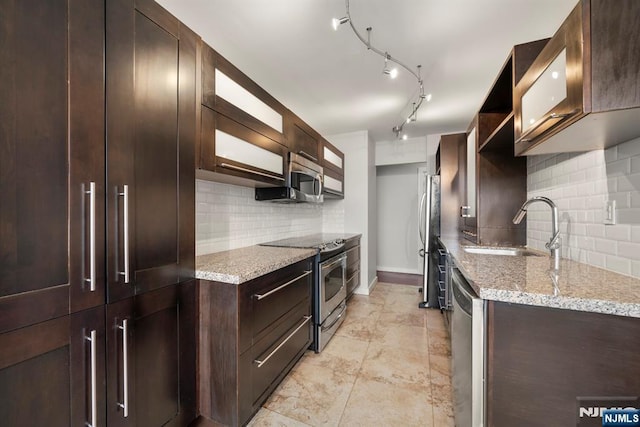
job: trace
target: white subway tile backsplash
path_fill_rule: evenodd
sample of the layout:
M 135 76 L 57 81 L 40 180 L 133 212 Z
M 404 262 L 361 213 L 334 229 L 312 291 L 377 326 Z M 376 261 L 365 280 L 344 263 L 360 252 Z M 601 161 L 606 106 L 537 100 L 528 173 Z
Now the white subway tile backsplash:
M 528 197 L 541 196 L 550 197 L 558 205 L 564 257 L 640 278 L 640 197 L 640 138 L 607 149 L 581 153 L 565 153 L 554 155 L 531 156 L 527 158 L 528 174 Z M 548 207 L 541 204 L 533 204 L 529 210 L 527 221 L 527 245 L 544 250 L 544 245 L 551 236 L 551 217 Z M 607 200 L 615 200 L 617 208 L 617 225 L 604 225 L 605 209 Z
M 632 261 L 632 276 L 639 278 L 640 278 L 640 261 Z
M 618 273 L 627 275 L 631 275 L 631 262 L 629 259 L 623 258 L 617 256 L 613 256 L 607 255 L 605 261 L 605 267 L 608 269 Z
M 237 186 L 200 180 L 196 180 L 196 255 L 217 252 L 261 243 L 272 240 L 325 231 L 332 232 L 344 232 L 344 208 L 341 200 L 328 202 L 322 205 L 304 204 L 277 204 L 255 201 L 253 188 Z
M 625 258 L 636 261 L 640 261 L 640 243 L 619 242 L 618 247 L 618 255 Z
M 595 250 L 601 253 L 613 255 L 617 255 L 617 243 L 613 241 L 604 239 L 595 239 Z
M 635 139 L 624 143 L 617 146 L 617 154 L 618 158 L 631 157 L 640 155 L 640 138 Z
M 631 227 L 628 225 L 620 224 L 618 225 L 611 225 L 605 226 L 605 234 L 606 238 L 610 240 L 621 241 L 629 241 L 631 237 Z

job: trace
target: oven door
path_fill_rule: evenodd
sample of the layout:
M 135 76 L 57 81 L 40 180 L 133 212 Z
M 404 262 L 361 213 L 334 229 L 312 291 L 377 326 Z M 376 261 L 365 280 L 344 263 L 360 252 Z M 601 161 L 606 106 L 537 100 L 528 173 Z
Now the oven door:
M 319 275 L 319 298 L 320 318 L 318 323 L 322 324 L 332 311 L 342 303 L 346 298 L 346 258 L 346 253 L 342 253 L 321 263 L 320 262 Z

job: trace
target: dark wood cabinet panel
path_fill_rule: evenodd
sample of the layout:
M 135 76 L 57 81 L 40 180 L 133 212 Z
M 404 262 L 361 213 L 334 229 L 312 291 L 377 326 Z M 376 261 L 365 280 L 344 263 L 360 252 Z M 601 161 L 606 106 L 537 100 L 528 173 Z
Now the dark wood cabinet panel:
M 193 250 L 188 243 L 193 241 L 193 199 L 194 173 L 193 166 L 196 124 L 195 95 L 197 36 L 154 2 L 138 0 L 135 4 L 125 0 L 108 1 L 106 12 L 107 120 L 107 238 L 109 291 L 108 300 L 114 301 L 185 280 L 193 276 Z
M 216 80 L 215 75 L 216 69 L 232 80 L 271 109 L 285 118 L 286 108 L 271 95 L 225 58 L 205 43 L 202 43 L 202 105 L 220 113 L 256 132 L 285 146 L 284 132 L 274 128 L 233 104 L 231 100 L 226 99 L 216 94 Z
M 526 155 L 565 152 L 573 152 L 600 149 L 636 138 L 639 134 L 637 124 L 640 119 L 640 62 L 636 56 L 640 46 L 640 30 L 637 24 L 637 17 L 640 12 L 640 4 L 634 0 L 623 0 L 616 2 L 614 8 L 607 0 L 580 0 L 517 85 L 514 92 L 515 132 L 515 150 L 518 155 Z M 559 71 L 566 81 L 556 92 L 544 97 L 532 97 L 536 102 L 528 102 L 523 99 L 545 83 L 545 71 L 550 70 L 550 65 L 564 56 L 565 68 Z M 523 117 L 523 111 L 528 107 L 531 111 L 527 112 L 531 117 Z M 554 101 L 548 105 L 539 101 L 550 99 Z
M 256 131 L 230 118 L 203 105 L 201 111 L 201 126 L 200 149 L 197 162 L 201 177 L 208 179 L 212 176 L 209 172 L 216 172 L 216 180 L 229 182 L 242 185 L 252 182 L 251 186 L 267 185 L 284 186 L 287 155 L 286 147 Z M 222 132 L 226 138 L 231 139 L 236 144 L 236 149 L 224 151 L 218 148 L 216 138 Z M 252 146 L 263 151 L 258 155 L 248 152 L 247 147 L 250 151 Z M 273 153 L 278 161 L 273 161 L 265 156 Z M 272 170 L 266 168 L 274 166 Z
M 344 175 L 344 154 L 336 147 L 324 138 L 320 137 L 320 148 L 319 146 L 320 154 L 320 162 L 321 166 L 326 169 L 330 169 L 339 174 Z M 336 160 L 334 157 L 335 155 L 337 158 Z
M 86 308 L 102 304 L 104 300 L 104 277 L 100 260 L 100 244 L 93 247 L 96 260 L 95 290 L 91 291 L 84 279 L 89 277 L 89 206 L 87 192 L 91 181 L 97 186 L 95 194 L 97 210 L 101 207 L 104 191 L 103 116 L 103 1 L 60 0 L 46 2 L 1 0 L 0 5 L 0 63 L 0 114 L 3 118 L 0 124 L 0 198 L 0 307 L 11 316 L 4 317 L 1 330 L 10 330 Z M 96 227 L 96 240 L 101 238 L 101 229 Z M 37 306 L 44 301 L 45 310 L 38 311 Z
M 461 195 L 465 185 L 464 178 L 460 174 L 458 169 L 459 161 L 459 151 L 465 147 L 466 141 L 466 133 L 442 135 L 439 143 L 441 170 L 441 236 L 453 235 L 457 235 L 459 231 L 460 207 L 462 203 Z
M 514 46 L 469 128 L 475 130 L 475 141 L 468 141 L 475 147 L 467 147 L 467 156 L 473 148 L 476 153 L 474 174 L 476 206 L 475 218 L 462 218 L 461 227 L 464 236 L 477 243 L 485 245 L 526 245 L 526 224 L 513 224 L 511 220 L 514 214 L 526 199 L 526 162 L 521 158 L 514 157 L 514 133 L 513 88 L 542 49 L 546 46 L 548 39 L 544 39 Z M 464 169 L 464 175 L 468 174 L 469 168 L 463 168 L 464 162 L 459 165 L 459 170 Z M 466 153 L 460 153 L 461 162 Z M 472 163 L 467 160 L 467 167 Z
M 286 144 L 290 151 L 300 155 L 316 163 L 320 163 L 320 136 L 308 125 L 292 112 L 288 111 L 285 117 L 285 134 Z
M 21 425 L 73 426 L 81 427 L 93 422 L 105 426 L 104 392 L 104 307 L 98 307 L 8 332 L 0 335 L 0 388 L 3 398 L 0 403 L 0 417 L 4 425 L 14 426 Z M 94 354 L 90 338 L 95 339 Z M 92 394 L 94 380 L 96 395 Z
M 575 425 L 577 412 L 577 396 L 637 396 L 640 385 L 640 357 L 640 341 L 630 338 L 640 336 L 640 323 L 637 318 L 625 317 L 560 309 L 492 302 L 488 304 L 487 325 L 487 352 L 488 356 L 487 377 L 487 425 L 498 426 L 530 426 Z
M 196 417 L 196 337 L 197 331 L 195 282 L 191 281 L 177 286 L 170 286 L 107 305 L 107 404 L 109 425 L 120 426 L 136 425 L 143 426 L 173 425 L 180 426 L 186 425 Z M 123 406 L 128 407 L 126 418 Z
M 311 289 L 312 275 L 305 273 L 311 270 L 310 260 L 304 260 L 297 263 L 239 285 L 200 280 L 199 285 L 200 314 L 199 319 L 199 406 L 202 416 L 224 425 L 244 425 L 266 398 L 298 360 L 311 343 Z

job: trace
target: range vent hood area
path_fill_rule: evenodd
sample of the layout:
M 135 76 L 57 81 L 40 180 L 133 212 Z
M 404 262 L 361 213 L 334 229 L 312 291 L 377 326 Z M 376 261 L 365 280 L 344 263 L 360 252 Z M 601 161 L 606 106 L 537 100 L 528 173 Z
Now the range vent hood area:
M 323 168 L 316 163 L 297 154 L 290 152 L 284 186 L 257 188 L 255 190 L 255 199 L 259 201 L 267 201 L 281 203 L 321 203 L 325 200 L 322 193 L 323 189 Z

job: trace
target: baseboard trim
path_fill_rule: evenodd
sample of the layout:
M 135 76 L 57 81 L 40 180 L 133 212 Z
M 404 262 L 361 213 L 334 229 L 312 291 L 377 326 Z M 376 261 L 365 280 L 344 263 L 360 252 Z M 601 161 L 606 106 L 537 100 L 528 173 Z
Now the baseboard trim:
M 399 284 L 407 285 L 420 286 L 423 284 L 423 276 L 416 274 L 403 273 L 383 271 L 377 271 L 377 277 L 379 282 Z

